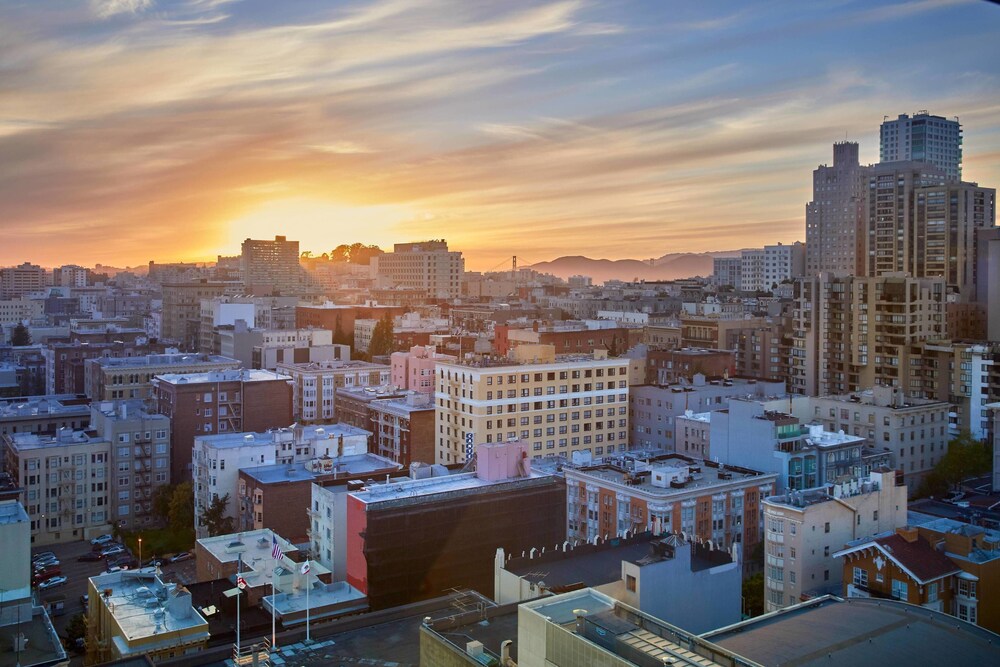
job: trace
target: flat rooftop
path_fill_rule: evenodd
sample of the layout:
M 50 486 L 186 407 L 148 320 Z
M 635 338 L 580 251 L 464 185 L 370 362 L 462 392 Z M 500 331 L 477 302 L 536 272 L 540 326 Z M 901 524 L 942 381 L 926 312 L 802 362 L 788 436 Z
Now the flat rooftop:
M 312 481 L 336 473 L 338 477 L 351 476 L 362 476 L 377 472 L 402 469 L 402 465 L 375 454 L 367 453 L 326 459 L 315 459 L 322 464 L 329 460 L 329 469 L 325 466 L 316 469 L 311 462 L 307 463 L 281 464 L 240 468 L 243 474 L 263 484 Z
M 7 435 L 16 450 L 21 451 L 85 444 L 110 444 L 107 440 L 97 436 L 95 432 L 77 430 L 70 432 L 64 431 L 56 435 L 35 433 L 12 433 Z
M 392 480 L 388 483 L 377 483 L 362 490 L 351 494 L 365 504 L 373 504 L 391 501 L 421 499 L 441 494 L 473 490 L 489 490 L 503 486 L 542 482 L 553 479 L 553 475 L 532 470 L 530 477 L 521 477 L 492 481 L 481 480 L 476 473 L 456 473 L 443 476 L 415 480 L 404 478 Z
M 575 475 L 585 476 L 640 490 L 646 493 L 658 495 L 674 495 L 687 493 L 695 489 L 703 489 L 742 481 L 759 479 L 763 482 L 771 474 L 726 466 L 709 465 L 703 460 L 692 461 L 678 455 L 669 455 L 661 459 L 649 462 L 645 467 L 645 471 L 683 472 L 690 471 L 692 466 L 700 468 L 700 471 L 691 473 L 686 484 L 679 488 L 655 486 L 651 483 L 652 474 L 642 474 L 639 467 L 634 473 L 617 465 L 605 464 L 575 468 L 569 464 L 563 469 Z
M 0 400 L 0 420 L 30 419 L 41 416 L 50 415 L 60 416 L 65 415 L 85 415 L 90 413 L 90 401 L 86 397 L 73 394 L 56 394 L 48 395 L 21 397 Z
M 22 504 L 17 501 L 0 501 L 0 525 L 5 525 L 28 522 L 28 516 Z
M 156 573 L 148 570 L 124 571 L 90 577 L 97 591 L 111 591 L 110 596 L 101 595 L 102 603 L 106 605 L 128 640 L 133 641 L 159 634 L 204 626 L 207 639 L 207 621 L 190 605 L 177 605 L 190 613 L 177 614 L 171 611 L 170 598 L 185 591 L 178 584 L 164 584 Z M 166 610 L 163 616 L 158 616 L 158 610 Z
M 186 373 L 171 373 L 158 375 L 157 379 L 163 382 L 171 384 L 194 384 L 224 382 L 252 382 L 287 381 L 291 379 L 286 375 L 267 370 L 255 369 L 231 369 L 233 370 L 205 371 Z
M 52 665 L 66 660 L 67 655 L 49 617 L 41 607 L 33 607 L 30 618 L 22 618 L 18 628 L 10 625 L 0 628 L 0 667 L 29 667 L 35 665 Z M 27 646 L 19 652 L 15 651 L 12 638 L 17 629 L 27 638 Z
M 199 539 L 197 543 L 221 563 L 228 564 L 242 560 L 243 576 L 251 587 L 270 583 L 272 575 L 277 568 L 288 569 L 295 566 L 288 555 L 294 553 L 298 554 L 298 549 L 289 541 L 271 530 L 266 528 L 252 531 Z M 273 535 L 285 557 L 279 560 L 272 558 Z M 320 574 L 328 571 L 313 560 L 314 574 Z
M 343 423 L 314 426 L 298 426 L 294 428 L 285 427 L 265 432 L 241 432 L 196 436 L 198 441 L 206 443 L 215 448 L 225 448 L 272 444 L 282 442 L 309 443 L 317 441 L 325 441 L 337 439 L 342 436 L 346 438 L 367 438 L 372 434 L 368 431 Z
M 949 615 L 917 606 L 885 599 L 841 598 L 826 596 L 821 598 L 705 634 L 700 637 L 759 663 L 769 665 L 841 665 L 853 667 L 884 667 L 888 665 L 919 665 L 932 664 L 977 665 L 1000 664 L 1000 636 Z
M 167 366 L 178 366 L 200 364 L 232 364 L 238 367 L 242 363 L 238 360 L 218 355 L 190 353 L 179 353 L 175 354 L 156 354 L 130 357 L 110 358 L 105 357 L 95 358 L 94 362 L 101 366 L 110 368 L 119 367 L 144 367 Z
M 328 361 L 302 362 L 296 363 L 281 362 L 277 364 L 277 368 L 284 368 L 304 372 L 342 371 L 363 370 L 390 370 L 390 365 L 354 360 L 330 360 Z

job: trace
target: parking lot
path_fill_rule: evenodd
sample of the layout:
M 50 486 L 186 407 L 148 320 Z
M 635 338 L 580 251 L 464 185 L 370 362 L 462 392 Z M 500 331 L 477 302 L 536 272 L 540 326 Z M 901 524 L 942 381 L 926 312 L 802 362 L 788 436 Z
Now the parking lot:
M 32 555 L 47 551 L 53 552 L 59 560 L 62 573 L 69 580 L 64 585 L 39 592 L 38 598 L 40 602 L 64 595 L 65 599 L 64 613 L 51 619 L 58 634 L 63 637 L 66 628 L 73 616 L 84 611 L 80 598 L 87 593 L 87 578 L 103 573 L 107 567 L 104 561 L 79 562 L 77 558 L 93 549 L 91 544 L 85 541 L 64 544 L 33 547 Z M 192 583 L 195 579 L 195 560 L 191 559 L 180 563 L 164 565 L 162 569 L 162 578 L 167 581 L 183 584 Z

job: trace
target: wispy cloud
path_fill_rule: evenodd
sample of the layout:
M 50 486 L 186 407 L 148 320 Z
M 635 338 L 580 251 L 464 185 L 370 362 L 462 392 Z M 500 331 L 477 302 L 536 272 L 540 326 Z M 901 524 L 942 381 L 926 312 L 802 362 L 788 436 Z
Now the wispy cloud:
M 90 0 L 90 5 L 92 10 L 97 17 L 104 19 L 121 14 L 139 14 L 150 8 L 154 5 L 154 0 Z

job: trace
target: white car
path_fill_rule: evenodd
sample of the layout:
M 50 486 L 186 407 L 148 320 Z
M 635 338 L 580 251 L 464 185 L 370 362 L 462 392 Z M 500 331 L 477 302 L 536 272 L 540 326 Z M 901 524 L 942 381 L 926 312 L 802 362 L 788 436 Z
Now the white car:
M 92 539 L 90 543 L 95 546 L 103 545 L 111 543 L 114 539 L 112 535 L 108 534 L 104 534 Z
M 45 590 L 66 584 L 68 580 L 66 576 L 60 576 L 56 576 L 42 582 L 38 586 L 38 590 Z
M 126 551 L 125 547 L 121 545 L 113 545 L 106 547 L 102 550 L 101 555 L 106 557 L 118 554 L 125 553 Z

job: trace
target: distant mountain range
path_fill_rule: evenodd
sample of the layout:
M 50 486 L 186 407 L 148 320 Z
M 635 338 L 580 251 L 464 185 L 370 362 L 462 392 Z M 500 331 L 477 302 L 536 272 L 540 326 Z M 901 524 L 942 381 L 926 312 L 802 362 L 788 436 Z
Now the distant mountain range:
M 591 277 L 595 283 L 602 283 L 609 280 L 619 280 L 630 281 L 634 279 L 651 281 L 666 280 L 673 280 L 698 276 L 707 277 L 713 273 L 713 259 L 717 257 L 732 257 L 739 256 L 741 250 L 730 250 L 701 253 L 670 253 L 657 258 L 645 260 L 625 259 L 620 260 L 594 259 L 583 256 L 564 256 L 550 261 L 533 264 L 530 268 L 543 273 L 547 273 L 566 279 L 573 275 L 582 275 Z

